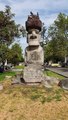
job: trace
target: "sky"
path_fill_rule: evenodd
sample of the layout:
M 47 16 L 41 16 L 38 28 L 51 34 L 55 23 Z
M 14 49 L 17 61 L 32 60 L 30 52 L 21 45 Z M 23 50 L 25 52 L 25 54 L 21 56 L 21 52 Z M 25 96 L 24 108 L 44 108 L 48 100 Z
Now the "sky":
M 12 13 L 15 13 L 14 21 L 15 20 L 17 24 L 22 24 L 20 25 L 25 26 L 25 22 L 27 19 L 28 15 L 30 15 L 31 10 L 35 15 L 38 11 L 39 15 L 39 16 L 41 20 L 45 25 L 47 29 L 54 21 L 54 19 L 55 21 L 57 17 L 60 12 L 62 13 L 66 13 L 64 14 L 68 15 L 68 0 L 0 0 L 0 10 L 5 10 L 5 6 L 8 5 L 12 8 L 11 9 Z M 22 47 L 24 50 L 27 45 L 26 40 L 26 38 L 21 38 L 20 41 Z

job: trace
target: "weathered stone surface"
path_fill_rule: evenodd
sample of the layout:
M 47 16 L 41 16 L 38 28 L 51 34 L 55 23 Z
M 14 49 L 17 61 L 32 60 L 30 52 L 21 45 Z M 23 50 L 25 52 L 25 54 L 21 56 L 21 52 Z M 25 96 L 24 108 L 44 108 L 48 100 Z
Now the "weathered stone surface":
M 33 47 L 29 47 L 29 45 L 26 49 L 26 63 L 31 63 L 43 65 L 44 61 L 44 54 L 43 50 L 41 46 L 35 47 L 31 46 Z
M 26 83 L 39 83 L 44 79 L 42 71 L 42 66 L 44 63 L 44 54 L 43 49 L 40 44 L 41 40 L 41 33 L 42 27 L 42 23 L 39 18 L 38 14 L 36 15 L 34 15 L 31 11 L 31 15 L 27 17 L 29 18 L 27 19 L 26 23 L 27 37 L 27 39 L 28 47 L 26 47 L 25 52 L 25 62 L 27 66 L 25 68 L 23 74 L 23 79 L 24 79 Z
M 40 35 L 39 30 L 35 29 L 36 30 L 30 30 L 27 37 L 27 42 L 29 46 L 39 46 L 40 45 L 41 37 L 41 33 Z
M 58 84 L 59 83 L 59 79 L 55 78 L 56 77 L 45 76 L 45 80 L 47 80 L 51 85 Z
M 68 90 L 68 78 L 64 80 L 60 80 L 58 84 L 59 86 L 66 90 Z
M 49 81 L 45 80 L 42 82 L 44 87 L 47 88 L 52 88 L 52 86 Z
M 15 75 L 16 76 L 12 78 L 12 84 L 11 82 L 12 86 L 14 84 L 20 84 L 25 83 L 25 82 L 23 78 L 23 73 L 19 74 Z
M 12 83 L 12 85 L 15 84 L 19 84 L 20 82 L 20 75 L 15 75 L 15 77 L 13 77 L 11 85 Z
M 25 67 L 23 74 L 23 77 L 26 83 L 34 83 L 38 82 L 39 83 L 44 79 L 42 71 L 40 68 L 41 68 L 41 66 L 35 65 L 27 65 L 29 66 Z

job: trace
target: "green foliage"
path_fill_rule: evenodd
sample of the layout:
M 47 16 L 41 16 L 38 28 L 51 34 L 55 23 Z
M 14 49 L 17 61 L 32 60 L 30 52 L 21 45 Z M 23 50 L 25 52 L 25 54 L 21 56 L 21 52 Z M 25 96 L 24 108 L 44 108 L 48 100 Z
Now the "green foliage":
M 17 73 L 13 72 L 3 72 L 5 73 L 0 73 L 0 81 L 3 80 L 4 80 L 5 76 L 13 76 Z
M 2 44 L 0 44 L 0 62 L 5 62 L 6 58 L 7 59 L 8 47 L 6 45 Z
M 0 60 L 3 64 L 3 66 L 6 60 L 6 58 L 9 62 L 11 58 L 13 60 L 14 59 L 14 61 L 12 61 L 13 64 L 15 60 L 16 61 L 21 61 L 22 60 L 23 62 L 23 58 L 21 54 L 22 54 L 22 51 L 20 47 L 16 47 L 20 50 L 18 50 L 16 48 L 12 48 L 12 50 L 10 49 L 9 50 L 9 45 L 10 45 L 14 42 L 15 38 L 19 38 L 22 34 L 24 37 L 25 32 L 26 33 L 24 28 L 22 25 L 22 28 L 20 24 L 16 24 L 15 20 L 12 18 L 16 15 L 15 14 L 11 12 L 11 10 L 10 6 L 6 6 L 4 11 L 0 11 Z M 14 51 L 13 49 L 15 49 Z M 18 52 L 20 53 L 17 53 Z M 13 56 L 13 59 L 12 58 Z
M 59 78 L 60 79 L 64 79 L 64 77 L 54 72 L 47 70 L 44 71 L 44 75 L 46 75 L 52 77 Z
M 0 42 L 3 43 L 5 42 L 8 46 L 9 45 L 13 42 L 11 41 L 14 41 L 15 37 L 19 37 L 19 24 L 18 26 L 12 18 L 15 16 L 13 15 L 15 14 L 11 13 L 11 8 L 8 6 L 6 6 L 5 11 L 0 11 Z
M 23 60 L 22 49 L 19 44 L 15 43 L 12 47 L 11 49 L 11 53 L 12 55 L 10 60 L 12 64 L 13 63 L 15 65 L 16 65 L 20 62 L 22 61 L 23 63 L 24 58 Z
M 20 65 L 17 65 L 13 68 L 18 69 L 24 69 L 24 65 L 18 66 Z
M 44 47 L 45 53 L 45 57 L 46 61 L 52 60 L 53 62 L 64 61 L 65 56 L 67 56 L 68 54 L 68 16 L 67 16 L 64 14 L 60 13 L 57 18 L 54 22 L 49 28 L 48 31 L 48 37 L 49 41 L 47 45 Z
M 30 99 L 31 97 L 31 100 L 35 100 L 41 97 L 41 95 L 39 94 L 35 94 L 31 95 Z

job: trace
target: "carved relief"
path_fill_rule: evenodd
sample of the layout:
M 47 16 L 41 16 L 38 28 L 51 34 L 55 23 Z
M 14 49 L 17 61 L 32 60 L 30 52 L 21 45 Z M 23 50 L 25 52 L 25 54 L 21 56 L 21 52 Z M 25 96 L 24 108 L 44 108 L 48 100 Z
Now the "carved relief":
M 35 60 L 33 61 L 37 60 L 36 61 L 40 59 L 40 57 L 38 53 L 36 52 L 34 52 L 30 54 L 30 59 Z

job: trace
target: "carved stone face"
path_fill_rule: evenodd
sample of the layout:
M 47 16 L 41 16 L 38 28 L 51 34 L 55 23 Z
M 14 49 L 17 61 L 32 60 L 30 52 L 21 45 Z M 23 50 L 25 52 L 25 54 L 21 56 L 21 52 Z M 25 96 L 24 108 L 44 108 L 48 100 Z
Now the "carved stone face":
M 31 29 L 28 31 L 27 38 L 27 42 L 29 45 L 30 46 L 38 46 L 40 43 L 41 35 L 39 31 L 40 30 L 35 29 Z

